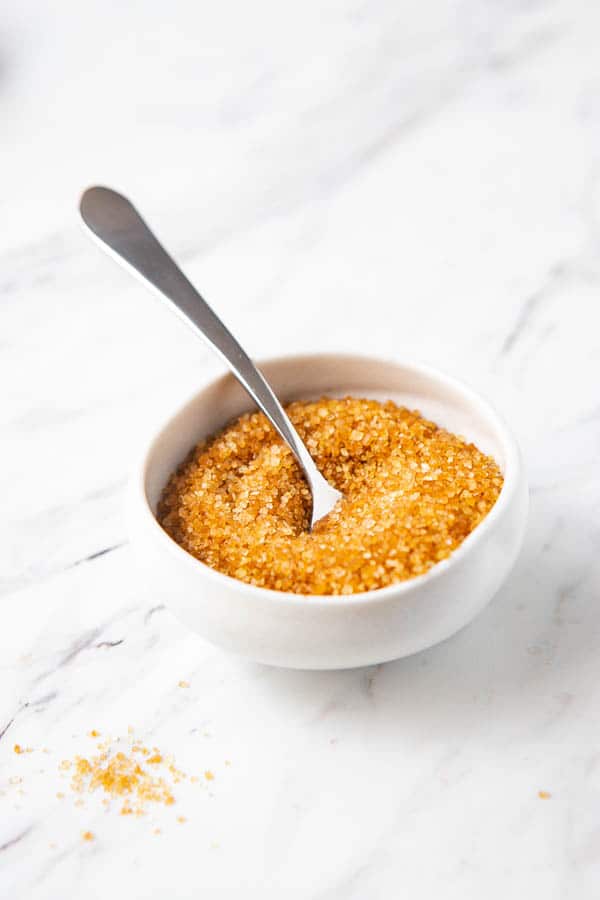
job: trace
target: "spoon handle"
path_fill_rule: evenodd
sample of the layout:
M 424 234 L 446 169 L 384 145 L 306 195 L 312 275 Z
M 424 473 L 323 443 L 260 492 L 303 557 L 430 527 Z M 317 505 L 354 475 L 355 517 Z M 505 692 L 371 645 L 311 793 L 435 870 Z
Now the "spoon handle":
M 315 501 L 326 489 L 333 491 L 320 473 L 300 437 L 267 382 L 240 345 L 160 244 L 129 200 L 113 190 L 103 187 L 92 187 L 83 194 L 80 203 L 80 211 L 83 221 L 94 237 L 148 286 L 169 302 L 176 313 L 202 336 L 220 355 L 290 448 L 303 471 L 311 489 Z M 313 521 L 318 520 L 320 511 L 313 506 Z

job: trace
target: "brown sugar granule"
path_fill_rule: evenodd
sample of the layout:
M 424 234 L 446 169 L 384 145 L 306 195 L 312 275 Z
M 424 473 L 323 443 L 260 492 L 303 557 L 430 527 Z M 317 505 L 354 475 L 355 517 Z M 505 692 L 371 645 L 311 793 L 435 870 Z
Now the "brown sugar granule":
M 541 799 L 550 799 L 552 795 L 547 791 L 543 790 L 539 790 L 541 791 L 538 791 L 538 797 Z
M 94 834 L 90 831 L 86 831 L 82 833 L 82 839 L 86 841 L 90 841 L 94 840 Z
M 333 511 L 309 533 L 311 497 L 294 458 L 262 413 L 245 414 L 214 437 L 198 445 L 169 480 L 157 509 L 160 524 L 184 549 L 208 565 L 237 579 L 262 587 L 302 594 L 350 594 L 379 588 L 423 574 L 450 555 L 488 513 L 500 494 L 504 479 L 496 462 L 460 437 L 448 432 L 415 412 L 388 402 L 350 398 L 291 403 L 285 408 L 323 475 L 344 495 Z
M 157 748 L 153 748 L 153 755 L 146 758 L 142 754 L 147 750 L 132 740 L 129 750 L 124 749 L 124 743 L 118 740 L 106 741 L 100 745 L 100 752 L 89 757 L 76 756 L 73 761 L 64 760 L 58 767 L 63 770 L 69 767 L 72 771 L 71 788 L 76 793 L 103 791 L 111 798 L 122 798 L 121 815 L 143 815 L 148 803 L 158 803 L 168 806 L 176 803 L 172 787 L 187 776 L 175 766 L 173 759 L 160 753 Z
M 101 789 L 114 796 L 131 795 L 140 806 L 148 802 L 157 802 L 169 805 L 174 800 L 170 786 L 164 778 L 147 772 L 137 760 L 120 751 L 111 756 L 107 750 L 89 759 L 77 757 L 75 761 L 75 772 L 71 784 L 72 788 L 77 791 Z
M 163 760 L 162 756 L 158 753 L 154 753 L 152 756 L 148 756 L 146 760 L 147 764 L 160 764 Z

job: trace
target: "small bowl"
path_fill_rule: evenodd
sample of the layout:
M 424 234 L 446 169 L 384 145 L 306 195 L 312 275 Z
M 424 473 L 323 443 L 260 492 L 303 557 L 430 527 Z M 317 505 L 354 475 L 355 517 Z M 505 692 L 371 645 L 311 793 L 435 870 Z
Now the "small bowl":
M 446 561 L 439 562 L 426 574 L 382 589 L 345 596 L 298 595 L 254 587 L 212 569 L 183 550 L 158 524 L 155 514 L 159 497 L 171 473 L 195 444 L 253 406 L 250 399 L 230 374 L 207 385 L 163 424 L 153 438 L 133 479 L 130 501 L 130 527 L 132 542 L 155 595 L 158 591 L 181 621 L 210 641 L 228 651 L 258 662 L 284 667 L 314 669 L 337 669 L 378 663 L 410 655 L 446 639 L 470 622 L 488 603 L 507 576 L 517 557 L 523 538 L 528 506 L 527 486 L 517 444 L 504 423 L 482 398 L 455 380 L 426 366 L 347 355 L 312 355 L 269 360 L 259 365 L 282 401 L 348 395 L 393 401 L 417 410 L 444 427 L 473 441 L 481 450 L 493 456 L 503 470 L 504 482 L 499 498 L 487 516 Z

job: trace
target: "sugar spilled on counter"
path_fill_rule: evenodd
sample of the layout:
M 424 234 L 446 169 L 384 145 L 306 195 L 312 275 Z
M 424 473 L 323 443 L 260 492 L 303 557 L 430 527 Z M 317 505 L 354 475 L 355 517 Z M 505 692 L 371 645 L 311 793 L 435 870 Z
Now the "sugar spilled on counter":
M 100 800 L 104 812 L 112 816 L 139 818 L 146 817 L 153 834 L 162 834 L 170 819 L 161 816 L 161 828 L 155 820 L 159 810 L 174 807 L 178 799 L 178 786 L 186 782 L 195 786 L 193 790 L 204 790 L 207 798 L 213 796 L 210 789 L 217 776 L 212 769 L 202 768 L 196 773 L 187 773 L 177 764 L 174 756 L 136 734 L 130 725 L 126 735 L 106 736 L 94 727 L 77 740 L 78 753 L 57 760 L 56 772 L 61 781 L 55 785 L 51 770 L 23 771 L 25 757 L 42 752 L 47 755 L 54 755 L 45 747 L 41 749 L 18 744 L 13 745 L 14 755 L 20 760 L 17 764 L 23 773 L 10 775 L 7 781 L 8 791 L 21 794 L 25 776 L 34 789 L 45 783 L 53 802 L 64 804 L 72 800 L 71 806 L 79 824 L 81 839 L 88 842 L 98 839 L 97 829 L 91 830 L 89 821 L 81 820 L 90 814 L 85 800 L 93 795 L 96 803 Z M 174 827 L 185 824 L 189 817 L 175 808 L 171 816 Z M 92 742 L 91 750 L 87 750 L 88 742 Z

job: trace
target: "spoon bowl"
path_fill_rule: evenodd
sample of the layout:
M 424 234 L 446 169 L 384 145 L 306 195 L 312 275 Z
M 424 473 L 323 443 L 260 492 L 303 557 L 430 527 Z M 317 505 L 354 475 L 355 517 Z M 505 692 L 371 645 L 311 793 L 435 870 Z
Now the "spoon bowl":
M 517 445 L 503 421 L 483 399 L 456 380 L 429 367 L 347 355 L 317 355 L 269 360 L 260 367 L 282 401 L 346 395 L 393 401 L 417 410 L 443 427 L 463 435 L 497 460 L 505 478 L 499 498 L 487 516 L 451 555 L 424 575 L 377 590 L 345 596 L 316 596 L 279 592 L 255 587 L 218 572 L 191 556 L 169 537 L 156 520 L 157 503 L 170 475 L 196 443 L 252 407 L 247 395 L 231 376 L 218 379 L 202 389 L 157 429 L 145 451 L 130 488 L 130 533 L 140 568 L 155 597 L 169 605 L 184 623 L 214 644 L 254 661 L 285 667 L 313 669 L 337 669 L 372 664 L 406 656 L 440 642 L 467 624 L 491 599 L 511 570 L 523 540 L 528 501 L 526 481 Z

